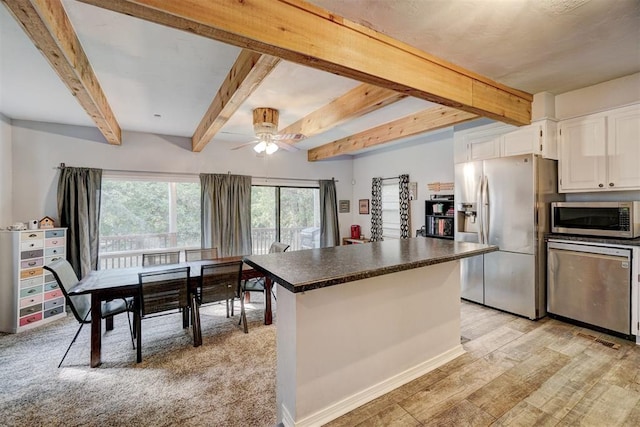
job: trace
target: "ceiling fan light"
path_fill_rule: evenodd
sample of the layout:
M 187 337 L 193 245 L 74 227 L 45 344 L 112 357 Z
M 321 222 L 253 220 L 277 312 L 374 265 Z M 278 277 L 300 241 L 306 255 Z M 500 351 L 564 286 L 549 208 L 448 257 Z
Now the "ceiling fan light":
M 270 155 L 271 154 L 275 153 L 278 149 L 279 148 L 276 143 L 270 142 L 267 144 L 266 145 L 266 154 Z
M 254 149 L 257 153 L 261 153 L 266 150 L 267 150 L 267 153 L 270 154 L 268 151 L 268 147 L 266 142 L 264 141 L 260 141 L 255 147 L 254 145 Z

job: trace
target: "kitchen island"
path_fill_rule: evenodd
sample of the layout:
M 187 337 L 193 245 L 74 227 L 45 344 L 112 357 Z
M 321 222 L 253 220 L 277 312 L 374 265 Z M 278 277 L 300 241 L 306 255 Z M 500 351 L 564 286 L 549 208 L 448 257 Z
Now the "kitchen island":
M 265 255 L 247 256 L 245 262 L 269 276 L 277 284 L 277 398 L 278 420 L 286 426 L 321 425 L 448 362 L 464 352 L 460 344 L 460 284 L 459 259 L 495 251 L 497 247 L 471 243 L 420 237 L 416 238 Z

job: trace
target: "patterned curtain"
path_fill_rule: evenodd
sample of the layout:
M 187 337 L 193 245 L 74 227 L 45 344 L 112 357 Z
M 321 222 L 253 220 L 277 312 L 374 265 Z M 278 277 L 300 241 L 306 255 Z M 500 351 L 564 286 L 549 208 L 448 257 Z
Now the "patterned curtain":
M 252 254 L 251 228 L 251 176 L 220 174 L 200 174 L 201 186 L 201 210 L 202 248 L 217 248 L 219 256 L 223 257 Z
M 371 212 L 371 241 L 382 241 L 383 224 L 382 221 L 382 178 L 378 177 L 372 179 L 372 189 Z
M 400 239 L 406 239 L 411 237 L 410 230 L 410 223 L 409 200 L 409 174 L 404 174 L 399 176 L 399 203 L 400 225 Z
M 68 259 L 78 277 L 82 278 L 92 270 L 98 270 L 99 226 L 99 219 L 101 199 L 101 189 L 102 169 L 66 167 L 61 169 L 58 183 L 57 194 L 58 211 L 60 219 L 60 227 L 67 227 Z

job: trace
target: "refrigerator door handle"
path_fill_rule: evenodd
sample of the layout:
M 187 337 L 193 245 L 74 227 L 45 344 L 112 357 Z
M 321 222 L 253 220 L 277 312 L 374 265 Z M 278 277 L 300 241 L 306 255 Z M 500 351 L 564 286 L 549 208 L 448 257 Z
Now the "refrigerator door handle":
M 483 243 L 489 244 L 489 229 L 490 225 L 489 208 L 488 180 L 488 179 L 485 175 L 483 182 L 482 199 L 482 207 L 483 211 L 482 216 L 482 223 Z
M 483 195 L 482 197 L 483 191 L 483 176 L 481 176 L 478 182 L 476 193 L 476 208 L 477 212 L 476 212 L 478 224 L 478 241 L 480 244 L 484 244 L 483 223 Z

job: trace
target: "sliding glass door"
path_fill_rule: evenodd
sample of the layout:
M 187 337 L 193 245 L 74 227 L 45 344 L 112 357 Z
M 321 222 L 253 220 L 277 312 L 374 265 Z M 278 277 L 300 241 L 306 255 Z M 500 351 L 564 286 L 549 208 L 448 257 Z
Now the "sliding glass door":
M 319 211 L 319 188 L 290 187 L 282 186 L 252 186 L 252 230 L 253 254 L 262 254 L 267 253 L 271 244 L 276 240 L 290 245 L 289 251 L 319 247 L 320 220 Z

